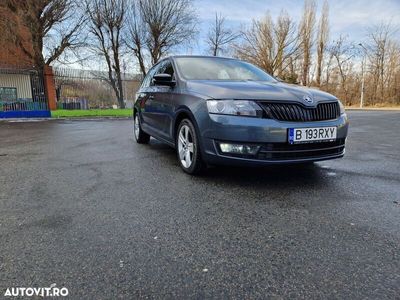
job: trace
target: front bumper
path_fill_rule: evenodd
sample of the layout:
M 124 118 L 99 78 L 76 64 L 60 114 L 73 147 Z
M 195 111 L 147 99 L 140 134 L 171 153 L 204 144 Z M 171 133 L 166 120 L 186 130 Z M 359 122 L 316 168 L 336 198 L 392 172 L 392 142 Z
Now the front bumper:
M 260 165 L 277 164 L 300 163 L 332 159 L 342 157 L 345 152 L 345 142 L 348 130 L 348 121 L 347 117 L 344 113 L 338 119 L 325 121 L 311 122 L 284 122 L 271 119 L 267 119 L 219 115 L 209 115 L 207 120 L 200 126 L 207 129 L 201 131 L 202 141 L 203 159 L 210 164 L 241 165 Z M 288 128 L 326 127 L 333 126 L 337 127 L 337 140 L 333 142 L 323 142 L 304 144 L 299 144 L 289 145 L 288 140 Z M 222 153 L 219 147 L 220 142 L 234 143 L 261 146 L 256 155 L 236 155 Z

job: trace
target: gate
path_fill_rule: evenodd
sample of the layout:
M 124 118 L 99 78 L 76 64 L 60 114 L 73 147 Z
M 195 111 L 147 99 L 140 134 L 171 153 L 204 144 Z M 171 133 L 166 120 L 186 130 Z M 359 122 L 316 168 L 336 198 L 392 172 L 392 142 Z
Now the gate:
M 49 117 L 51 116 L 46 97 L 43 72 L 32 70 L 6 69 L 0 69 L 0 118 L 38 118 Z

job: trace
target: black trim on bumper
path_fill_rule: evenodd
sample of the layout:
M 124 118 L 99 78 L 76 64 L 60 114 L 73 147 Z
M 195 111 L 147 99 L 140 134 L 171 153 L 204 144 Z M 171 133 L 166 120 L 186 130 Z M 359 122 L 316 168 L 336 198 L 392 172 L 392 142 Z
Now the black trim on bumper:
M 256 158 L 260 160 L 291 160 L 313 158 L 318 158 L 327 156 L 331 156 L 340 155 L 344 151 L 345 145 L 345 139 L 339 139 L 333 142 L 324 142 L 304 144 L 297 144 L 291 145 L 286 143 L 268 144 L 262 146 Z
M 281 162 L 314 161 L 340 157 L 344 155 L 345 149 L 345 138 L 330 142 L 322 142 L 301 144 L 277 143 L 256 144 L 262 146 L 256 155 L 245 155 L 222 153 L 219 147 L 219 143 L 215 143 L 219 155 L 227 158 L 231 158 L 251 160 L 255 162 L 259 161 L 262 162 Z

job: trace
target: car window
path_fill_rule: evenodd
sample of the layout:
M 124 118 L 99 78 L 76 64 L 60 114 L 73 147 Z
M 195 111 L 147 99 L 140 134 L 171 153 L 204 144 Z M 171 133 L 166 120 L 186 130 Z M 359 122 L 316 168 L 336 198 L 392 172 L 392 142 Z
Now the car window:
M 174 74 L 175 73 L 172 64 L 170 60 L 165 60 L 160 63 L 154 66 L 147 74 L 144 80 L 143 81 L 141 88 L 146 88 L 154 85 L 152 80 L 154 75 L 159 74 L 170 74 L 173 80 L 175 79 Z
M 247 80 L 262 81 L 275 82 L 276 80 L 262 70 L 253 65 L 246 62 L 232 59 L 219 58 L 213 57 L 180 57 L 176 59 L 176 64 L 183 78 L 189 80 L 221 80 L 225 81 L 240 80 Z
M 141 88 L 146 88 L 153 85 L 152 82 L 153 76 L 156 74 L 158 74 L 158 70 L 163 66 L 163 63 L 162 63 L 154 66 L 150 69 L 145 78 L 143 81 Z
M 169 74 L 174 80 L 174 71 L 171 61 L 167 60 L 165 64 L 161 67 L 159 73 Z
M 146 88 L 150 86 L 151 78 L 153 77 L 154 71 L 156 69 L 151 69 L 147 74 L 144 80 L 143 80 L 141 88 Z
M 160 62 L 156 68 L 155 69 L 151 77 L 150 82 L 150 86 L 154 86 L 153 80 L 153 76 L 157 74 L 160 74 L 164 73 L 166 65 L 168 61 L 164 60 L 165 61 Z
M 160 67 L 156 72 L 155 74 L 169 74 L 174 80 L 174 70 L 171 61 L 167 59 L 161 63 Z

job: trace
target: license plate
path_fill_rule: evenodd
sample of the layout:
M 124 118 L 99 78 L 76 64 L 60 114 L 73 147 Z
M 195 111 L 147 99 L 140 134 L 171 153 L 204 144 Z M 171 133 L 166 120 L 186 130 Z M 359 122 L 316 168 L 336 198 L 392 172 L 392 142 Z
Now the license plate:
M 289 128 L 288 133 L 288 140 L 290 144 L 299 143 L 315 142 L 322 141 L 334 141 L 337 136 L 337 127 L 317 127 L 315 128 Z

